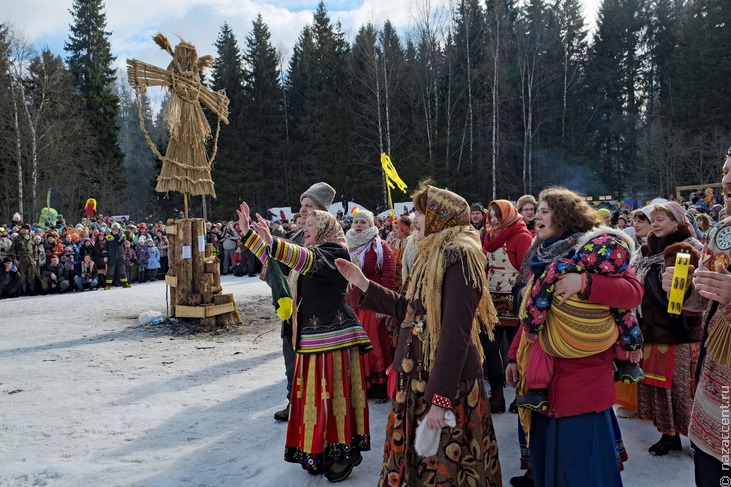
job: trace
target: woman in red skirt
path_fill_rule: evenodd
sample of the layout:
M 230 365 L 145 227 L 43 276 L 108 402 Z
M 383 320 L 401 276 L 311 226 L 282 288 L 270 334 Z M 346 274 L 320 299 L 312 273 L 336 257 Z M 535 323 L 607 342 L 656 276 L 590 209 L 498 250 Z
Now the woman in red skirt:
M 361 210 L 353 217 L 353 225 L 346 235 L 352 261 L 358 265 L 367 278 L 391 290 L 396 290 L 395 264 L 392 250 L 387 242 L 379 238 L 378 228 L 374 226 L 374 214 L 367 210 Z M 365 377 L 368 397 L 384 402 L 388 400 L 386 388 L 386 370 L 392 361 L 391 344 L 386 326 L 387 316 L 379 314 L 373 311 L 360 308 L 358 304 L 363 293 L 358 289 L 352 286 L 348 293 L 347 302 L 355 311 L 373 345 L 373 350 L 364 356 Z
M 362 460 L 361 452 L 370 450 L 369 414 L 361 355 L 371 349 L 370 341 L 353 311 L 345 302 L 346 281 L 339 273 L 334 264 L 335 258 L 349 258 L 342 229 L 335 218 L 327 212 L 312 209 L 307 217 L 304 230 L 304 247 L 271 235 L 266 221 L 257 214 L 258 223 L 250 224 L 248 205 L 243 203 L 238 211 L 239 223 L 245 245 L 263 262 L 270 257 L 290 268 L 289 284 L 294 296 L 292 340 L 296 355 L 293 383 L 290 398 L 291 403 L 285 448 L 285 461 L 299 464 L 312 475 L 323 474 L 332 482 L 343 481 Z

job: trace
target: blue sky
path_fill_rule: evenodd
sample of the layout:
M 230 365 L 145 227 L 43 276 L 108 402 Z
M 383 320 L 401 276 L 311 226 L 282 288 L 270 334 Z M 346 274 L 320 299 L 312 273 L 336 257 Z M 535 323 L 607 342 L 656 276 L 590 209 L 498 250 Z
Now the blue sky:
M 288 59 L 302 27 L 312 19 L 312 14 L 318 2 L 313 0 L 106 0 L 107 28 L 113 33 L 110 39 L 119 66 L 123 65 L 126 58 L 131 57 L 154 63 L 167 64 L 170 60 L 150 39 L 153 34 L 160 31 L 174 41 L 178 35 L 195 44 L 200 54 L 215 53 L 213 45 L 223 23 L 228 21 L 241 46 L 251 27 L 251 23 L 259 12 L 272 32 L 272 42 Z M 40 48 L 47 46 L 56 54 L 62 54 L 63 44 L 67 40 L 72 0 L 0 0 L 0 20 L 14 25 L 34 44 Z M 409 28 L 411 0 L 328 0 L 326 6 L 332 20 L 340 22 L 351 39 L 358 27 L 369 20 L 379 25 L 389 18 L 402 33 Z M 431 0 L 432 4 L 445 3 L 449 0 Z
M 108 31 L 112 32 L 110 40 L 118 69 L 124 67 L 127 58 L 134 58 L 160 66 L 167 66 L 171 58 L 151 41 L 151 36 L 159 31 L 168 37 L 174 46 L 179 36 L 196 45 L 199 55 L 215 53 L 214 43 L 224 22 L 230 25 L 241 47 L 257 14 L 261 13 L 272 34 L 272 43 L 280 52 L 286 65 L 291 56 L 293 47 L 304 25 L 310 22 L 318 0 L 105 0 Z M 11 24 L 38 48 L 48 47 L 54 54 L 66 56 L 62 48 L 68 37 L 72 0 L 0 0 L 0 21 Z M 413 27 L 423 5 L 428 4 L 432 7 L 451 5 L 455 0 L 327 0 L 325 4 L 331 21 L 340 22 L 349 40 L 353 39 L 359 27 L 370 21 L 379 27 L 388 19 L 393 23 L 402 37 L 406 37 Z M 599 0 L 583 0 L 587 17 L 593 19 Z

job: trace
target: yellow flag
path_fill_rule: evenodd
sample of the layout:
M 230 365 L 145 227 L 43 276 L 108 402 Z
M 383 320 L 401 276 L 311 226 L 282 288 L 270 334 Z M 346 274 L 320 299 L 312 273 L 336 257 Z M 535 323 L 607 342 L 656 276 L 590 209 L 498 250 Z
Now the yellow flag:
M 381 155 L 381 161 L 382 167 L 385 173 L 387 183 L 389 188 L 396 189 L 397 186 L 403 193 L 406 193 L 407 186 L 405 182 L 401 179 L 397 172 L 395 167 L 387 154 L 383 153 Z

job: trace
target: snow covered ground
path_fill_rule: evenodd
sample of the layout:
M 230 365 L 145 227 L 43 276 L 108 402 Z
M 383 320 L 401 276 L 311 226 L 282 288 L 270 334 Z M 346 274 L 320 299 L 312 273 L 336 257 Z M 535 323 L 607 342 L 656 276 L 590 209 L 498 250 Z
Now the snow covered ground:
M 258 278 L 223 277 L 224 292 L 233 292 L 247 324 L 235 330 L 189 334 L 166 325 L 138 325 L 139 313 L 149 310 L 165 312 L 165 286 L 161 281 L 120 289 L 0 301 L 0 486 L 312 486 L 329 484 L 324 478 L 309 476 L 296 465 L 283 462 L 283 448 L 286 425 L 274 421 L 271 415 L 285 404 L 285 386 L 279 327 L 269 299 L 268 289 Z M 693 465 L 687 439 L 683 437 L 684 451 L 655 459 L 646 449 L 660 437 L 649 422 L 619 419 L 630 458 L 623 476 L 625 486 L 687 487 L 693 485 Z M 355 487 L 375 485 L 379 474 L 385 422 L 390 406 L 370 401 L 372 448 L 344 485 Z M 516 415 L 508 413 L 494 416 L 505 485 L 512 476 L 519 475 Z

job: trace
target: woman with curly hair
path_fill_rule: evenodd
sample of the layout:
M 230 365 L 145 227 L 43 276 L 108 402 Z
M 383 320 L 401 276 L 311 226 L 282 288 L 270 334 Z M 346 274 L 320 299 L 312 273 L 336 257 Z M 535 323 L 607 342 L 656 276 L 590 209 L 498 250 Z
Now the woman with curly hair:
M 620 463 L 625 457 L 612 407 L 615 401 L 614 374 L 614 344 L 619 336 L 614 310 L 631 309 L 638 305 L 642 296 L 642 288 L 628 264 L 632 244 L 623 232 L 599 225 L 598 215 L 581 196 L 565 188 L 555 187 L 542 191 L 536 217 L 536 236 L 541 242 L 530 261 L 531 275 L 521 309 L 521 326 L 508 355 L 510 362 L 506 371 L 507 382 L 521 395 L 526 391 L 526 370 L 532 347 L 539 346 L 553 354 L 554 373 L 546 378 L 546 394 L 550 408 L 543 412 L 520 407 L 520 420 L 529 446 L 534 485 L 540 487 L 621 486 Z M 563 342 L 554 332 L 558 329 L 569 330 L 573 341 Z M 602 339 L 601 346 L 588 347 L 598 333 Z M 586 268 L 601 265 L 604 272 L 592 272 Z M 548 291 L 552 296 L 540 294 Z M 633 352 L 635 360 L 639 352 Z
M 484 270 L 485 258 L 482 253 L 477 231 L 469 225 L 469 206 L 463 198 L 449 191 L 423 183 L 411 197 L 416 211 L 415 226 L 418 231 L 418 253 L 405 295 L 401 295 L 367 279 L 357 266 L 343 259 L 335 261 L 338 268 L 351 284 L 364 292 L 360 307 L 394 316 L 402 323 L 393 366 L 398 375 L 395 397 L 387 424 L 383 466 L 378 485 L 411 487 L 445 485 L 501 486 L 502 482 L 495 435 L 481 370 L 482 350 L 478 334 L 482 328 L 490 334 L 497 320 Z

